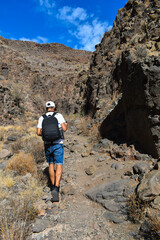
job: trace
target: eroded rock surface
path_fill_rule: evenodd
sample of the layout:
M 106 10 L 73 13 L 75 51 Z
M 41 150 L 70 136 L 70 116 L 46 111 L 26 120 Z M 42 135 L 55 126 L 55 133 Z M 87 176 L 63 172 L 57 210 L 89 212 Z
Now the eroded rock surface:
M 102 137 L 106 137 L 117 142 L 122 142 L 127 141 L 131 143 L 137 144 L 140 150 L 150 154 L 155 157 L 159 156 L 160 152 L 160 129 L 159 125 L 160 119 L 160 62 L 159 49 L 160 45 L 159 9 L 159 0 L 149 1 L 148 0 L 142 1 L 131 0 L 126 3 L 125 7 L 119 10 L 112 30 L 106 33 L 101 42 L 97 47 L 92 57 L 89 72 L 86 76 L 82 75 L 81 82 L 84 90 L 80 92 L 80 96 L 79 100 L 83 103 L 85 112 L 89 113 L 93 117 L 101 124 L 100 130 Z

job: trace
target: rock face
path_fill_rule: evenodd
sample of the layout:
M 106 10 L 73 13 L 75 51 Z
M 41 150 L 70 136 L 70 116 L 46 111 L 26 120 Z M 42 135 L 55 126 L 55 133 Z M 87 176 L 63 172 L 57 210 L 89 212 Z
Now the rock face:
M 126 218 L 127 212 L 127 196 L 131 190 L 132 192 L 135 187 L 135 181 L 131 180 L 133 181 L 126 179 L 128 180 L 122 180 L 114 181 L 109 184 L 107 182 L 90 190 L 85 195 L 94 201 L 99 203 L 107 210 L 104 217 L 109 220 L 115 223 L 121 223 L 127 221 L 127 216 Z
M 91 60 L 90 69 L 87 77 L 82 76 L 83 84 L 86 83 L 86 88 L 80 92 L 80 96 L 83 96 L 84 111 L 94 117 L 97 121 L 102 123 L 100 129 L 101 135 L 115 141 L 127 141 L 137 143 L 143 150 L 155 157 L 160 156 L 160 127 L 159 123 L 160 105 L 160 57 L 158 52 L 160 47 L 159 8 L 159 0 L 146 0 L 142 1 L 138 0 L 129 0 L 125 7 L 119 10 L 112 31 L 106 32 L 100 44 L 96 46 L 96 50 L 93 55 Z
M 85 51 L 75 50 L 60 44 L 55 43 L 49 44 L 39 44 L 31 42 L 16 41 L 4 39 L 5 38 L 0 37 L 0 98 L 1 102 L 0 109 L 1 110 L 0 119 L 4 122 L 8 122 L 15 117 L 19 117 L 26 111 L 44 111 L 44 103 L 49 99 L 55 101 L 59 111 L 67 112 L 74 111 L 74 100 L 75 98 L 73 92 L 78 74 L 83 70 L 87 70 L 89 65 L 89 60 L 92 53 Z
M 139 198 L 143 200 L 144 201 L 149 200 L 147 201 L 153 200 L 158 196 L 160 195 L 160 182 L 159 184 L 160 178 L 160 172 L 155 170 L 154 170 L 149 173 L 145 175 L 145 176 L 142 180 L 139 186 L 138 187 L 137 191 Z

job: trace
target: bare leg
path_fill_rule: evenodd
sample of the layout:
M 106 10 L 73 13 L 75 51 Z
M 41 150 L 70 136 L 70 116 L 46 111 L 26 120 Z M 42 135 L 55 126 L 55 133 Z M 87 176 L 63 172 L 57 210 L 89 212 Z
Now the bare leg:
M 49 165 L 49 174 L 52 185 L 54 185 L 55 181 L 54 167 L 54 165 L 55 164 L 51 163 Z
M 59 187 L 62 174 L 62 165 L 56 165 L 56 182 L 55 186 Z

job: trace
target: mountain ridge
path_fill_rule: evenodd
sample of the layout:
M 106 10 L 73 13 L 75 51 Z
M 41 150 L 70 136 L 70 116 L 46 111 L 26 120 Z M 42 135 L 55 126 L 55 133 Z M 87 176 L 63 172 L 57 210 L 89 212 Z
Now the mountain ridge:
M 3 120 L 8 122 L 16 116 L 23 115 L 24 109 L 25 107 L 25 111 L 41 111 L 45 101 L 51 99 L 55 101 L 58 109 L 67 112 L 67 104 L 69 109 L 73 108 L 73 102 L 70 98 L 73 93 L 74 86 L 78 74 L 81 70 L 88 69 L 89 63 L 89 59 L 92 53 L 85 51 L 72 49 L 64 45 L 55 43 L 51 44 L 40 44 L 29 42 L 5 39 L 1 37 L 0 40 L 0 50 L 1 54 L 0 61 L 0 69 L 1 101 L 2 103 L 1 108 L 2 112 L 1 117 Z M 6 102 L 7 97 L 8 101 Z

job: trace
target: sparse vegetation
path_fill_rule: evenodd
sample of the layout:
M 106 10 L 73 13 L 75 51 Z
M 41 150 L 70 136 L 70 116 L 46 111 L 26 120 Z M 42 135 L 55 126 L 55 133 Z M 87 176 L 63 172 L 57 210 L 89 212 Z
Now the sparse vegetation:
M 31 201 L 35 201 L 35 199 L 38 199 L 42 194 L 42 186 L 40 185 L 39 180 L 33 177 L 29 179 L 25 189 L 24 190 L 20 192 L 20 196 L 23 198 L 27 198 L 27 196 L 31 196 L 29 197 L 33 200 Z
M 13 142 L 9 142 L 10 147 L 13 157 L 9 159 L 5 169 L 0 171 L 0 198 L 2 201 L 0 205 L 0 239 L 5 240 L 25 240 L 29 233 L 30 229 L 30 224 L 32 220 L 34 220 L 38 213 L 38 211 L 35 207 L 36 202 L 42 195 L 43 189 L 40 183 L 39 178 L 37 172 L 37 166 L 35 162 L 39 158 L 42 151 L 43 151 L 43 146 L 39 143 L 42 143 L 40 139 L 36 136 L 32 120 L 26 124 L 19 125 L 1 127 L 1 134 L 0 138 L 2 144 L 7 140 L 9 136 L 14 136 L 18 138 Z M 21 181 L 22 175 L 30 173 L 25 179 L 25 182 Z M 20 186 L 17 188 L 18 184 Z M 15 192 L 15 188 L 16 190 L 16 195 Z M 35 125 L 35 119 L 34 122 Z
M 38 214 L 37 210 L 33 207 L 33 204 L 30 199 L 29 199 L 20 198 L 15 201 L 14 200 L 10 202 L 10 206 L 7 207 L 9 208 L 3 207 L 0 208 L 0 238 L 4 240 L 24 240 L 28 234 L 29 232 L 29 225 L 30 221 L 34 219 L 37 215 Z
M 151 233 L 155 238 L 156 239 L 160 239 L 160 210 L 155 210 L 157 211 L 150 213 L 148 219 L 149 217 L 148 221 L 150 226 L 151 232 Z
M 23 142 L 22 143 L 22 147 L 25 152 L 25 153 L 29 153 L 28 152 L 34 156 L 34 161 L 37 163 L 43 162 L 45 158 L 44 155 L 44 148 L 42 140 L 38 137 L 33 136 L 33 134 L 31 134 L 30 137 L 25 138 Z
M 141 58 L 145 58 L 146 57 L 148 52 L 147 51 L 146 47 L 144 46 L 138 46 L 136 49 L 136 56 L 141 59 Z
M 11 176 L 2 171 L 0 171 L 0 178 L 1 186 L 0 187 L 4 187 L 11 188 L 13 185 L 14 187 L 15 182 L 14 178 Z
M 149 207 L 149 203 L 148 202 L 144 202 L 140 199 L 138 197 L 136 194 L 137 193 L 134 193 L 128 197 L 128 214 L 129 220 L 130 220 L 135 223 L 139 222 L 144 220 L 145 214 L 145 209 Z
M 99 124 L 92 122 L 91 117 L 89 116 L 85 117 L 81 117 L 80 119 L 80 122 L 78 124 L 79 131 L 83 133 L 84 137 L 85 136 L 91 137 L 91 139 L 93 142 L 99 140 L 100 138 L 99 128 Z
M 145 226 L 146 231 L 144 233 L 142 229 L 140 232 L 140 234 L 147 239 L 151 239 L 149 240 L 156 239 L 160 239 L 160 210 L 151 208 L 150 203 L 151 202 L 145 202 L 139 199 L 137 195 L 134 192 L 132 195 L 128 197 L 128 214 L 129 220 L 130 220 L 135 223 L 142 223 L 142 225 L 146 225 L 147 223 L 147 229 Z
M 20 175 L 24 175 L 29 172 L 30 173 L 35 174 L 37 173 L 37 169 L 35 164 L 33 156 L 30 154 L 26 154 L 25 152 L 21 152 L 17 154 L 10 159 L 6 167 L 6 170 L 9 171 L 14 171 Z

